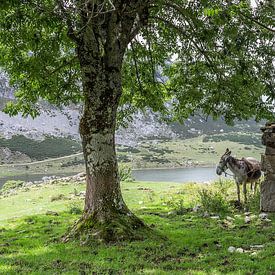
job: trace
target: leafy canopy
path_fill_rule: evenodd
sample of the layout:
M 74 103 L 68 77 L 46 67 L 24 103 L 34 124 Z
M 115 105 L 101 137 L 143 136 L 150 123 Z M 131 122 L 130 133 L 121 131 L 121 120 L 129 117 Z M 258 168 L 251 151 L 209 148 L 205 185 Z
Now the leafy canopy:
M 166 119 L 183 119 L 198 112 L 215 117 L 224 116 L 227 122 L 232 122 L 235 118 L 246 119 L 253 117 L 257 120 L 263 118 L 274 119 L 274 72 L 273 59 L 274 31 L 272 27 L 272 12 L 274 8 L 271 1 L 262 1 L 252 8 L 249 1 L 216 1 L 159 0 L 157 1 L 148 1 L 149 11 L 148 24 L 142 27 L 130 44 L 124 57 L 123 70 L 123 92 L 119 117 L 127 116 L 138 109 L 150 108 L 161 112 Z M 82 101 L 82 90 L 79 66 L 79 62 L 76 56 L 74 41 L 68 36 L 70 21 L 77 31 L 79 18 L 77 0 L 75 6 L 59 5 L 67 1 L 53 0 L 13 0 L 9 1 L 5 0 L 0 3 L 0 66 L 9 74 L 11 84 L 16 87 L 17 102 L 9 105 L 6 110 L 11 114 L 21 112 L 35 116 L 38 111 L 35 105 L 39 99 L 44 99 L 54 104 L 59 105 Z M 111 8 L 108 12 L 120 12 Z M 120 1 L 106 1 L 112 4 Z

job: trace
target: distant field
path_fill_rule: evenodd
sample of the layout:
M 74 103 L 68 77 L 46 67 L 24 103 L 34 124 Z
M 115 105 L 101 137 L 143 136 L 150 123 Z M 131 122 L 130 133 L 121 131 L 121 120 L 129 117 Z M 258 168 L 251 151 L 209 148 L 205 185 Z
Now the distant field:
M 261 155 L 264 151 L 264 147 L 259 142 L 255 143 L 255 141 L 260 141 L 260 136 L 245 139 L 242 134 L 238 135 L 240 139 L 231 140 L 227 140 L 228 135 L 204 136 L 182 140 L 145 140 L 141 142 L 135 148 L 127 146 L 117 145 L 117 153 L 119 162 L 127 164 L 134 169 L 147 168 L 191 167 L 194 166 L 215 166 L 221 156 L 228 147 L 231 150 L 233 155 L 238 158 L 252 156 L 260 160 Z M 81 148 L 80 143 L 68 139 L 56 138 L 48 138 L 43 141 L 31 141 L 21 136 L 8 140 L 0 140 L 0 144 L 8 147 L 11 149 L 23 152 L 29 155 L 34 159 L 42 159 L 55 158 L 81 152 Z M 0 168 L 0 176 L 11 176 L 24 173 L 33 174 L 39 174 L 43 173 L 47 174 L 76 173 L 84 171 L 84 163 L 83 156 L 80 155 L 36 164 L 29 164 L 25 166 L 10 166 L 7 168 Z M 250 140 L 253 143 L 249 144 Z
M 159 140 L 145 141 L 141 142 L 137 148 L 133 148 L 122 146 L 118 147 L 118 158 L 123 162 L 131 162 L 134 168 L 165 167 L 179 167 L 215 165 L 218 161 L 221 155 L 225 152 L 226 148 L 230 148 L 232 154 L 238 158 L 252 156 L 259 159 L 265 148 L 258 142 L 254 144 L 255 140 L 260 139 L 260 136 L 251 140 L 253 142 L 249 144 L 249 138 L 246 143 L 242 139 L 230 140 L 226 139 L 223 134 L 219 140 L 215 139 L 218 135 L 214 136 L 204 136 L 182 140 Z

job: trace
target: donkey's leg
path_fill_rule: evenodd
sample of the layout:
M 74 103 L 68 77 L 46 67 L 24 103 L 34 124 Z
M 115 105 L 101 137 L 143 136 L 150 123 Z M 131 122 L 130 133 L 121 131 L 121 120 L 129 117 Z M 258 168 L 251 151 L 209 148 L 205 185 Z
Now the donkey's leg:
M 238 201 L 240 204 L 240 187 L 238 182 L 236 182 L 237 190 Z
M 243 187 L 244 201 L 245 206 L 247 203 L 247 195 L 246 182 L 243 182 Z

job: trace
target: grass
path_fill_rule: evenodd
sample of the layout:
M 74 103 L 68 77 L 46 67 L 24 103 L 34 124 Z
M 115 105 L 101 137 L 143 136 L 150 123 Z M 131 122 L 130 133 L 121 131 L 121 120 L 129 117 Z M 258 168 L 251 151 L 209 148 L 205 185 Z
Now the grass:
M 122 182 L 122 188 L 125 199 L 132 211 L 146 222 L 160 238 L 149 236 L 143 241 L 127 243 L 119 243 L 115 245 L 96 244 L 92 246 L 81 246 L 77 243 L 69 243 L 65 244 L 58 242 L 60 238 L 79 216 L 72 209 L 83 208 L 83 197 L 78 194 L 85 189 L 84 184 L 64 183 L 53 185 L 34 186 L 29 189 L 23 188 L 17 190 L 17 194 L 0 198 L 0 274 L 145 274 L 273 274 L 275 270 L 275 230 L 274 226 L 275 216 L 270 214 L 271 222 L 259 221 L 257 209 L 253 210 L 254 217 L 248 225 L 244 220 L 244 213 L 232 208 L 219 208 L 219 198 L 214 197 L 215 207 L 215 213 L 211 213 L 208 208 L 209 217 L 204 215 L 213 197 L 204 197 L 202 190 L 207 190 L 212 193 L 221 192 L 222 199 L 226 198 L 228 202 L 236 196 L 233 182 L 217 183 L 211 185 L 163 183 L 129 182 Z M 202 202 L 202 197 L 208 201 L 197 213 L 189 209 Z M 243 248 L 245 253 L 228 253 L 228 246 Z M 254 251 L 250 245 L 265 245 L 262 249 Z M 58 216 L 45 214 L 49 211 L 58 212 Z M 219 219 L 210 218 L 214 215 L 220 215 Z
M 258 144 L 251 143 L 250 145 L 247 144 L 250 140 L 245 143 L 242 139 L 243 135 L 235 133 L 236 140 L 224 140 L 224 135 L 216 135 L 215 137 L 220 136 L 220 140 L 214 140 L 209 137 L 203 136 L 182 140 L 148 140 L 144 141 L 137 147 L 138 151 L 132 152 L 129 148 L 121 146 L 118 151 L 120 160 L 126 162 L 131 162 L 134 168 L 178 167 L 201 166 L 212 166 L 216 164 L 221 156 L 225 151 L 226 148 L 230 148 L 234 155 L 240 158 L 245 157 L 252 156 L 260 159 L 261 152 L 263 154 L 264 147 Z

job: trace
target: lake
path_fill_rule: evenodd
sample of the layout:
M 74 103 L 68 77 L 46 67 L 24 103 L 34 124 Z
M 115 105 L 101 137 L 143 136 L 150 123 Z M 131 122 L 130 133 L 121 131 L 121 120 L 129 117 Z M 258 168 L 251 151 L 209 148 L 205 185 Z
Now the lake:
M 181 168 L 159 169 L 152 169 L 134 170 L 132 174 L 134 179 L 138 181 L 143 181 L 164 182 L 175 182 L 179 183 L 190 182 L 207 182 L 212 181 L 219 178 L 216 174 L 215 167 L 195 167 L 191 168 Z M 4 183 L 9 180 L 35 181 L 41 180 L 45 176 L 52 176 L 48 174 L 31 174 L 23 173 L 25 174 L 15 176 L 5 177 L 0 178 L 0 189 Z M 66 176 L 72 176 L 71 172 L 66 174 L 54 174 L 59 177 Z
M 138 181 L 144 181 L 165 182 L 176 182 L 180 183 L 189 182 L 207 182 L 215 180 L 220 177 L 216 174 L 216 167 L 193 167 L 191 168 L 183 168 L 161 169 L 153 169 L 133 170 L 133 177 Z

